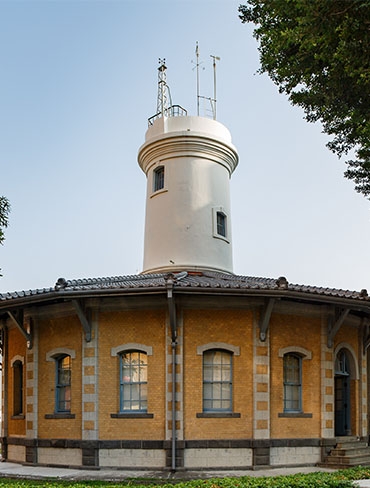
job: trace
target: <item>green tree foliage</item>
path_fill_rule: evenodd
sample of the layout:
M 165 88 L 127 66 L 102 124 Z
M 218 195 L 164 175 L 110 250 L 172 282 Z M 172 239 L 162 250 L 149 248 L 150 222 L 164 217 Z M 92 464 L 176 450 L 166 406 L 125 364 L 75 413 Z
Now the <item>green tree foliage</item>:
M 4 230 L 8 225 L 8 218 L 10 211 L 10 204 L 7 198 L 3 196 L 0 196 L 0 244 L 3 244 L 3 242 L 5 238 L 4 234 Z M 0 273 L 0 277 L 2 276 Z
M 243 23 L 250 22 L 255 24 L 254 37 L 259 41 L 260 60 L 261 64 L 260 73 L 267 73 L 278 87 L 280 92 L 287 94 L 292 104 L 303 108 L 306 120 L 312 122 L 321 121 L 325 133 L 333 138 L 326 146 L 340 157 L 349 153 L 354 154 L 354 158 L 347 161 L 346 177 L 354 181 L 356 190 L 370 198 L 370 0 L 247 0 L 246 4 L 239 7 L 240 17 Z

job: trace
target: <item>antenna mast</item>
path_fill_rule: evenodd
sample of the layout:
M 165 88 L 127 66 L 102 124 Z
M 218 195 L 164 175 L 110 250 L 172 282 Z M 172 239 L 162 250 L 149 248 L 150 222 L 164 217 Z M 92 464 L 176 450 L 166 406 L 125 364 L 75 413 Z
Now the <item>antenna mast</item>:
M 216 61 L 220 61 L 220 57 L 213 55 L 209 55 L 213 60 L 213 97 L 206 97 L 200 95 L 200 86 L 199 67 L 201 63 L 199 61 L 199 51 L 198 40 L 196 43 L 196 48 L 195 52 L 196 56 L 196 63 L 197 89 L 197 115 L 200 116 L 200 99 L 206 100 L 210 103 L 212 115 L 212 119 L 216 120 L 216 106 L 217 102 L 216 93 Z
M 214 92 L 213 99 L 211 99 L 211 103 L 213 115 L 213 119 L 216 120 L 216 104 L 217 100 L 216 95 L 216 59 L 218 62 L 221 58 L 217 56 L 211 55 L 209 56 L 213 59 L 213 63 L 214 83 Z
M 157 115 L 165 116 L 170 106 L 172 106 L 172 102 L 169 88 L 167 84 L 166 76 L 166 72 L 167 68 L 165 64 L 165 58 L 161 59 L 159 57 L 159 63 L 160 65 L 158 69 L 158 85 L 157 108 Z
M 197 116 L 199 116 L 200 94 L 199 93 L 200 88 L 199 77 L 199 53 L 198 40 L 196 43 L 196 65 L 197 83 Z

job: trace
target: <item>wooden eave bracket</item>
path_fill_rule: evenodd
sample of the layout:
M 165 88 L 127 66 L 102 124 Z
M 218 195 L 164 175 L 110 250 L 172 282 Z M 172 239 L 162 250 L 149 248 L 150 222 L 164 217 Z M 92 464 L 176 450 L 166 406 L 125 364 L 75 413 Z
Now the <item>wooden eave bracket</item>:
M 331 314 L 328 319 L 328 333 L 327 342 L 328 348 L 333 348 L 334 339 L 336 335 L 346 318 L 350 311 L 350 308 L 346 308 L 344 309 L 340 309 L 335 311 L 334 318 Z
M 26 319 L 27 321 L 27 327 L 24 326 L 25 321 L 24 320 L 24 313 L 23 309 L 19 309 L 13 312 L 8 310 L 7 313 L 10 318 L 27 341 L 27 348 L 32 350 L 33 344 L 33 339 L 32 322 L 31 318 Z
M 260 341 L 264 342 L 266 339 L 267 335 L 267 331 L 269 326 L 271 315 L 273 308 L 274 304 L 276 300 L 275 298 L 269 298 L 265 305 L 265 306 L 261 314 L 259 327 L 260 329 Z
M 92 338 L 92 327 L 91 320 L 83 306 L 81 301 L 79 300 L 72 300 L 72 303 L 75 309 L 85 334 L 85 338 L 86 342 L 90 342 Z
M 367 349 L 370 345 L 370 330 L 369 319 L 364 319 L 365 323 L 364 322 L 363 333 L 363 354 L 365 354 L 367 350 Z

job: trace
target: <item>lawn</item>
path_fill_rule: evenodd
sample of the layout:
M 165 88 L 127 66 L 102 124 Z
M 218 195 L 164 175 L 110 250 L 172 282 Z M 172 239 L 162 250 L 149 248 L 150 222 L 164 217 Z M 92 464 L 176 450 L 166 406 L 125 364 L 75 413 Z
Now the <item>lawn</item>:
M 357 467 L 355 468 L 332 472 L 318 472 L 307 474 L 298 474 L 285 476 L 265 477 L 216 478 L 214 479 L 173 482 L 139 479 L 126 480 L 120 483 L 104 481 L 80 481 L 32 480 L 4 478 L 0 478 L 0 488 L 92 488 L 96 487 L 115 488 L 148 488 L 158 486 L 162 488 L 279 488 L 347 488 L 355 486 L 352 481 L 362 479 L 370 479 L 370 468 Z

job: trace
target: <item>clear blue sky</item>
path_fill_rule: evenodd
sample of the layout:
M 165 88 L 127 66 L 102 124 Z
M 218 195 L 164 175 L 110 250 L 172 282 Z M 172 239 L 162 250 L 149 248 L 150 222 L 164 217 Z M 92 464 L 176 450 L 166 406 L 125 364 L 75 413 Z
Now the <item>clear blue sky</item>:
M 231 182 L 234 270 L 238 274 L 269 277 L 286 276 L 289 282 L 358 290 L 370 287 L 370 224 L 369 201 L 354 192 L 352 183 L 343 178 L 344 164 L 325 148 L 326 139 L 319 125 L 308 124 L 299 109 L 293 108 L 267 77 L 255 74 L 259 66 L 257 44 L 252 35 L 252 27 L 241 24 L 237 11 L 239 0 L 199 0 L 33 1 L 1 0 L 0 8 L 0 194 L 9 197 L 12 207 L 5 243 L 0 248 L 1 292 L 53 286 L 59 276 L 67 279 L 134 274 L 142 270 L 145 191 L 145 178 L 137 164 L 137 152 L 144 139 L 148 118 L 156 112 L 158 58 L 166 58 L 168 79 L 174 103 L 182 105 L 192 114 L 196 114 L 195 42 L 199 41 L 201 65 L 201 94 L 212 96 L 212 54 L 221 57 L 217 70 L 218 120 L 228 127 L 239 152 L 240 162 Z

